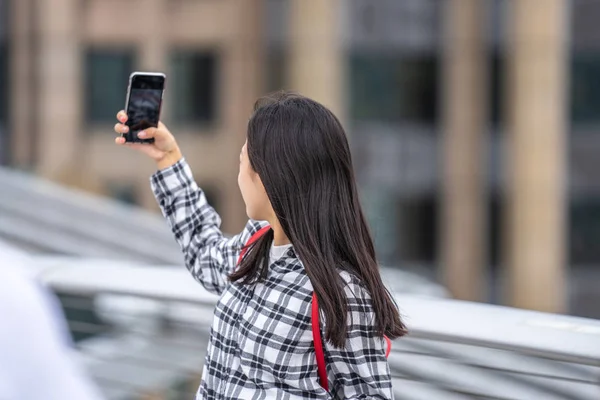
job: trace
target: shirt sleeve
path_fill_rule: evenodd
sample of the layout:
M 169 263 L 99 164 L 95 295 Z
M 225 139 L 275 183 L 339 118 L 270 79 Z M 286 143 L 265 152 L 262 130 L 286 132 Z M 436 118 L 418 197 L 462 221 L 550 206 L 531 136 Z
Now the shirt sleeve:
M 374 317 L 369 296 L 365 289 L 355 282 L 349 282 L 345 289 L 348 300 L 349 313 L 348 318 L 348 337 L 344 349 L 335 348 L 327 341 L 323 340 L 324 344 L 330 392 L 335 399 L 393 399 L 391 373 L 385 354 L 387 344 L 383 338 L 377 336 L 373 325 Z M 322 337 L 324 338 L 325 325 L 323 324 Z
M 227 285 L 227 275 L 235 269 L 238 257 L 242 247 L 254 233 L 267 224 L 267 222 L 249 221 L 241 233 L 230 238 L 226 238 L 220 230 L 221 220 L 216 211 L 207 202 L 205 194 L 198 186 L 194 180 L 189 166 L 183 158 L 175 164 L 154 174 L 151 178 L 151 186 L 159 206 L 184 254 L 185 265 L 195 279 L 205 287 L 208 291 L 219 294 L 223 292 Z

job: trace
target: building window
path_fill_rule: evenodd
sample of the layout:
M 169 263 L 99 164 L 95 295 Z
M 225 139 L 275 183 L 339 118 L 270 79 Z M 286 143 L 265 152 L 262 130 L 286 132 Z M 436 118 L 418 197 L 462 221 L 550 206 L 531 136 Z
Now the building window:
M 171 64 L 170 82 L 169 86 L 173 88 L 172 103 L 172 115 L 174 123 L 183 124 L 209 124 L 213 122 L 216 116 L 217 68 L 217 58 L 215 53 L 198 51 L 177 51 L 172 55 Z
M 411 56 L 361 55 L 350 56 L 350 87 L 351 101 L 350 108 L 352 118 L 356 120 L 374 120 L 394 122 L 406 121 L 419 123 L 434 124 L 437 116 L 437 62 L 433 55 L 429 56 Z
M 600 264 L 600 246 L 597 245 L 600 241 L 600 198 L 596 197 L 589 197 L 585 199 L 572 200 L 569 208 L 570 216 L 570 231 L 569 233 L 570 247 L 569 251 L 570 255 L 570 264 L 575 265 L 596 265 Z
M 502 252 L 501 254 L 503 239 L 502 235 L 504 230 L 504 224 L 503 224 L 505 215 L 504 200 L 498 193 L 492 193 L 489 197 L 487 211 L 488 233 L 487 243 L 488 247 L 488 260 L 494 271 L 494 273 L 498 269 L 502 262 Z
M 575 54 L 572 56 L 571 75 L 571 110 L 572 120 L 574 124 L 579 124 L 596 123 L 600 122 L 600 78 L 600 52 L 586 53 Z
M 286 75 L 287 59 L 285 51 L 279 49 L 270 51 L 267 57 L 265 72 L 266 74 L 265 78 L 266 88 L 266 92 L 273 92 L 286 89 Z
M 433 265 L 437 257 L 437 246 L 438 206 L 437 199 L 433 195 L 416 198 L 399 200 L 401 209 L 400 213 L 401 239 L 401 259 L 405 262 L 418 264 Z
M 133 51 L 112 49 L 108 50 L 91 49 L 87 52 L 85 63 L 86 70 L 85 79 L 86 118 L 88 122 L 97 123 L 103 123 L 114 120 L 117 111 L 124 108 L 129 76 L 134 68 L 134 56 Z
M 495 52 L 490 55 L 489 61 L 489 69 L 490 73 L 488 90 L 489 106 L 489 116 L 492 126 L 499 128 L 503 126 L 503 121 L 506 116 L 504 113 L 504 97 L 506 80 L 505 77 L 505 67 L 504 56 L 497 52 Z
M 117 182 L 112 182 L 107 185 L 108 195 L 114 199 L 124 203 L 134 205 L 138 205 L 138 198 L 137 193 L 135 188 L 132 184 Z

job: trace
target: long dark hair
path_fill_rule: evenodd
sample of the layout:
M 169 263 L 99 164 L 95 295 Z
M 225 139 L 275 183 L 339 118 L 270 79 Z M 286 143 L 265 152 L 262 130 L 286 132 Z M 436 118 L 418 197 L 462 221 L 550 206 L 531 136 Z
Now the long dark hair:
M 379 336 L 387 335 L 391 340 L 407 333 L 392 297 L 383 284 L 378 267 L 373 242 L 359 200 L 348 142 L 343 128 L 333 113 L 318 102 L 291 92 L 279 92 L 261 98 L 256 102 L 253 114 L 248 124 L 247 147 L 250 164 L 260 177 L 280 224 L 303 264 L 317 296 L 326 321 L 325 338 L 337 348 L 344 347 L 348 332 L 348 303 L 344 289 L 345 282 L 338 272 L 344 270 L 357 277 L 370 296 L 375 318 L 375 329 Z M 274 234 L 270 231 L 253 245 L 237 271 L 229 276 L 232 281 L 242 280 L 245 284 L 263 280 L 267 273 L 269 248 Z

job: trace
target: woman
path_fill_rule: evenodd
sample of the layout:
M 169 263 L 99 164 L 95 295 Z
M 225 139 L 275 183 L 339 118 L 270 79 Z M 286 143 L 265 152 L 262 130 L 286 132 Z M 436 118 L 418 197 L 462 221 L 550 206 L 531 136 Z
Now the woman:
M 138 133 L 141 138 L 155 138 L 154 144 L 127 144 L 118 136 L 116 142 L 139 150 L 156 160 L 159 171 L 150 178 L 154 194 L 185 256 L 185 263 L 192 275 L 209 291 L 222 294 L 215 311 L 201 385 L 196 396 L 200 399 L 331 399 L 389 399 L 393 398 L 390 371 L 386 360 L 384 334 L 392 340 L 407 333 L 393 300 L 382 283 L 370 234 L 359 202 L 347 139 L 339 121 L 328 109 L 313 100 L 291 93 L 278 93 L 259 100 L 248 124 L 247 139 L 241 151 L 238 182 L 250 220 L 241 234 L 227 240 L 219 230 L 220 219 L 196 184 L 175 140 L 164 125 Z M 313 290 L 317 296 L 321 314 L 320 324 L 326 363 L 327 385 L 319 384 L 315 349 L 311 328 L 311 309 Z M 238 258 L 247 241 L 267 224 L 272 227 L 254 243 L 237 266 Z M 125 112 L 119 112 L 115 132 L 127 132 Z

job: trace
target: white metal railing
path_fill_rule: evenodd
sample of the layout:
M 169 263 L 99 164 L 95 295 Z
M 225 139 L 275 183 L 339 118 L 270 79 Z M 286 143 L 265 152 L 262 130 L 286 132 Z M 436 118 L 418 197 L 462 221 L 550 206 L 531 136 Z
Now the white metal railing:
M 389 361 L 393 373 L 395 394 L 398 399 L 452 399 L 479 398 L 506 399 L 565 399 L 598 400 L 600 392 L 600 321 L 445 299 L 438 299 L 397 294 L 396 298 L 410 330 L 410 336 L 395 341 Z M 122 376 L 109 376 L 116 365 L 130 365 L 137 376 L 155 367 L 168 374 L 178 371 L 197 380 L 217 297 L 203 290 L 182 267 L 131 265 L 99 260 L 57 260 L 54 264 L 47 264 L 38 271 L 39 278 L 61 295 L 66 309 L 88 308 L 97 314 L 106 326 L 70 319 L 73 331 L 86 331 L 94 336 L 80 344 L 85 356 L 95 360 L 89 364 L 103 377 L 97 380 L 107 392 L 127 385 Z M 106 346 L 113 348 L 114 356 L 106 356 Z M 141 347 L 137 353 L 129 347 L 134 342 Z M 158 345 L 164 352 L 161 357 L 155 356 Z M 190 387 L 182 398 L 190 398 Z M 123 343 L 121 350 L 116 350 L 116 343 Z M 134 390 L 141 391 L 142 382 Z

